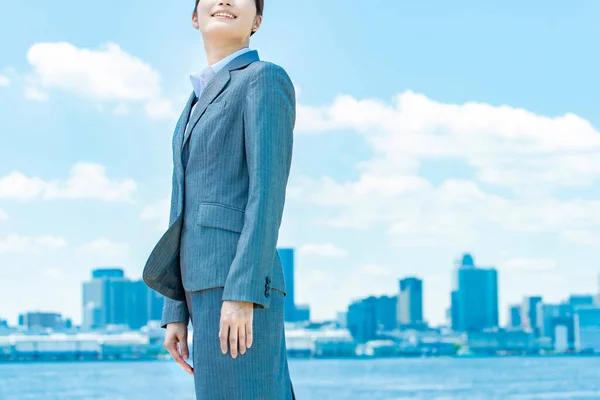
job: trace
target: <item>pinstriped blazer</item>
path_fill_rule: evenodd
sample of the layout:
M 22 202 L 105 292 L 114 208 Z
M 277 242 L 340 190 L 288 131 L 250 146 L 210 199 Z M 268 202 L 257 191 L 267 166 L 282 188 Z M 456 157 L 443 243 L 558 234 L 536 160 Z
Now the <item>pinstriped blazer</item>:
M 241 300 L 255 303 L 255 307 L 269 307 L 270 289 L 286 292 L 281 259 L 276 249 L 292 156 L 293 132 L 296 116 L 295 90 L 289 77 L 283 68 L 273 63 L 260 60 L 255 49 L 233 59 L 212 78 L 203 91 L 191 116 L 190 112 L 197 96 L 192 92 L 176 126 L 173 138 L 173 172 L 169 227 L 152 251 L 145 265 L 143 277 L 147 285 L 166 296 L 161 324 L 164 328 L 169 322 L 189 322 L 189 316 L 182 289 L 192 291 L 218 287 L 224 287 L 223 300 Z

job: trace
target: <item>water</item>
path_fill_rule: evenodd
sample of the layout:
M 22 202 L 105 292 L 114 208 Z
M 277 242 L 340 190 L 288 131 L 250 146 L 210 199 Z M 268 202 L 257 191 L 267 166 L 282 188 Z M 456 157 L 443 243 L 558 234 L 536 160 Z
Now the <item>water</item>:
M 398 359 L 360 360 L 290 360 L 290 369 L 299 400 L 358 400 L 375 399 L 379 400 L 424 399 L 600 399 L 600 357 L 558 357 L 554 358 Z M 109 400 L 161 399 L 195 400 L 192 377 L 186 374 L 173 362 L 83 362 L 79 363 L 0 364 L 0 400 L 64 400 L 83 399 Z

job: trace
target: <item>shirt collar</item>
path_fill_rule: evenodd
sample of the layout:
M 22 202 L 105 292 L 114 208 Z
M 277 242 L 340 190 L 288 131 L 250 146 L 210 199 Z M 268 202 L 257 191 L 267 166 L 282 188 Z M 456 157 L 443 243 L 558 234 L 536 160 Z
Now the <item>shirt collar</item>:
M 190 78 L 195 94 L 199 98 L 201 94 L 203 89 L 208 83 L 212 77 L 213 77 L 224 67 L 232 60 L 241 55 L 252 50 L 248 47 L 244 47 L 210 66 L 205 67 L 202 71 L 190 74 Z

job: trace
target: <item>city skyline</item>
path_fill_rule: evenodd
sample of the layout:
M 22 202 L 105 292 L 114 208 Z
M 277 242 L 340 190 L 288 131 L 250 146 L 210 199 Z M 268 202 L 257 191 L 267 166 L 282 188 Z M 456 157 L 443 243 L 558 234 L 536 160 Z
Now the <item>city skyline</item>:
M 450 300 L 450 307 L 447 311 L 447 319 L 440 324 L 432 323 L 427 319 L 423 306 L 427 301 L 423 297 L 423 288 L 427 283 L 417 277 L 407 276 L 397 278 L 398 291 L 388 295 L 395 296 L 397 305 L 394 312 L 385 318 L 392 318 L 400 327 L 420 329 L 421 324 L 431 326 L 448 326 L 459 332 L 464 331 L 477 331 L 496 327 L 532 329 L 538 336 L 537 325 L 544 325 L 537 313 L 545 307 L 559 307 L 564 304 L 578 305 L 595 303 L 595 299 L 600 300 L 600 287 L 596 293 L 573 293 L 557 302 L 545 302 L 542 296 L 524 294 L 520 304 L 507 304 L 507 321 L 500 321 L 498 317 L 502 306 L 498 301 L 498 283 L 497 270 L 491 267 L 483 267 L 476 264 L 471 253 L 465 253 L 455 261 L 452 279 L 456 289 L 448 293 Z M 97 306 L 104 301 L 99 299 L 95 304 L 89 299 L 96 299 L 100 294 L 90 296 L 89 292 L 95 293 L 114 290 L 106 286 L 106 278 L 126 284 L 139 285 L 150 304 L 141 306 L 147 308 L 146 314 L 127 319 L 123 310 L 119 311 L 120 317 L 112 316 L 110 322 L 150 319 L 160 320 L 162 307 L 152 306 L 155 297 L 161 296 L 147 287 L 141 279 L 136 280 L 125 275 L 124 269 L 116 266 L 95 267 L 90 271 L 92 280 L 81 282 L 82 292 L 80 322 L 75 324 L 90 328 L 90 324 L 86 322 L 86 313 L 92 311 L 92 316 L 88 316 L 88 321 L 96 319 Z M 294 303 L 295 269 L 295 248 L 278 248 L 282 261 L 285 275 L 293 294 L 286 299 L 286 321 L 296 321 L 295 315 L 299 309 L 302 316 L 312 314 L 309 305 Z M 64 313 L 60 310 L 29 309 L 18 311 L 19 322 L 25 313 L 43 313 L 60 315 L 70 321 L 79 321 L 76 317 Z M 324 320 L 338 321 L 339 314 L 349 311 L 353 305 L 368 299 L 376 299 L 379 295 L 374 293 L 366 297 L 355 297 L 344 309 L 336 311 L 336 317 Z M 473 319 L 467 315 L 474 312 L 474 318 L 485 318 L 473 326 L 468 325 L 464 318 Z M 489 280 L 484 276 L 493 271 L 493 280 L 486 286 L 481 284 L 480 279 Z M 5 320 L 10 321 L 0 309 L 0 321 Z M 472 304 L 478 304 L 484 311 L 473 310 Z M 103 315 L 102 320 L 106 322 L 108 317 Z M 467 310 L 463 304 L 467 304 L 471 311 Z M 312 319 L 315 323 L 325 321 Z M 487 314 L 489 317 L 476 317 Z M 136 293 L 142 293 L 136 288 Z M 518 324 L 514 321 L 518 317 Z M 455 293 L 460 293 L 458 298 Z M 86 298 L 86 287 L 88 294 Z

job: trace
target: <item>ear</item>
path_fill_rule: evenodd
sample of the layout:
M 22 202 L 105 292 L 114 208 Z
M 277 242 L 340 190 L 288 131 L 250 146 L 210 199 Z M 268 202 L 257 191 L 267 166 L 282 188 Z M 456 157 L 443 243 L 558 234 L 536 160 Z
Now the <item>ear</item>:
M 255 19 L 255 22 L 252 29 L 254 32 L 258 30 L 262 22 L 262 16 L 258 15 L 257 15 Z
M 195 11 L 192 16 L 192 22 L 193 28 L 197 30 L 199 29 L 199 25 L 198 21 L 197 14 Z

